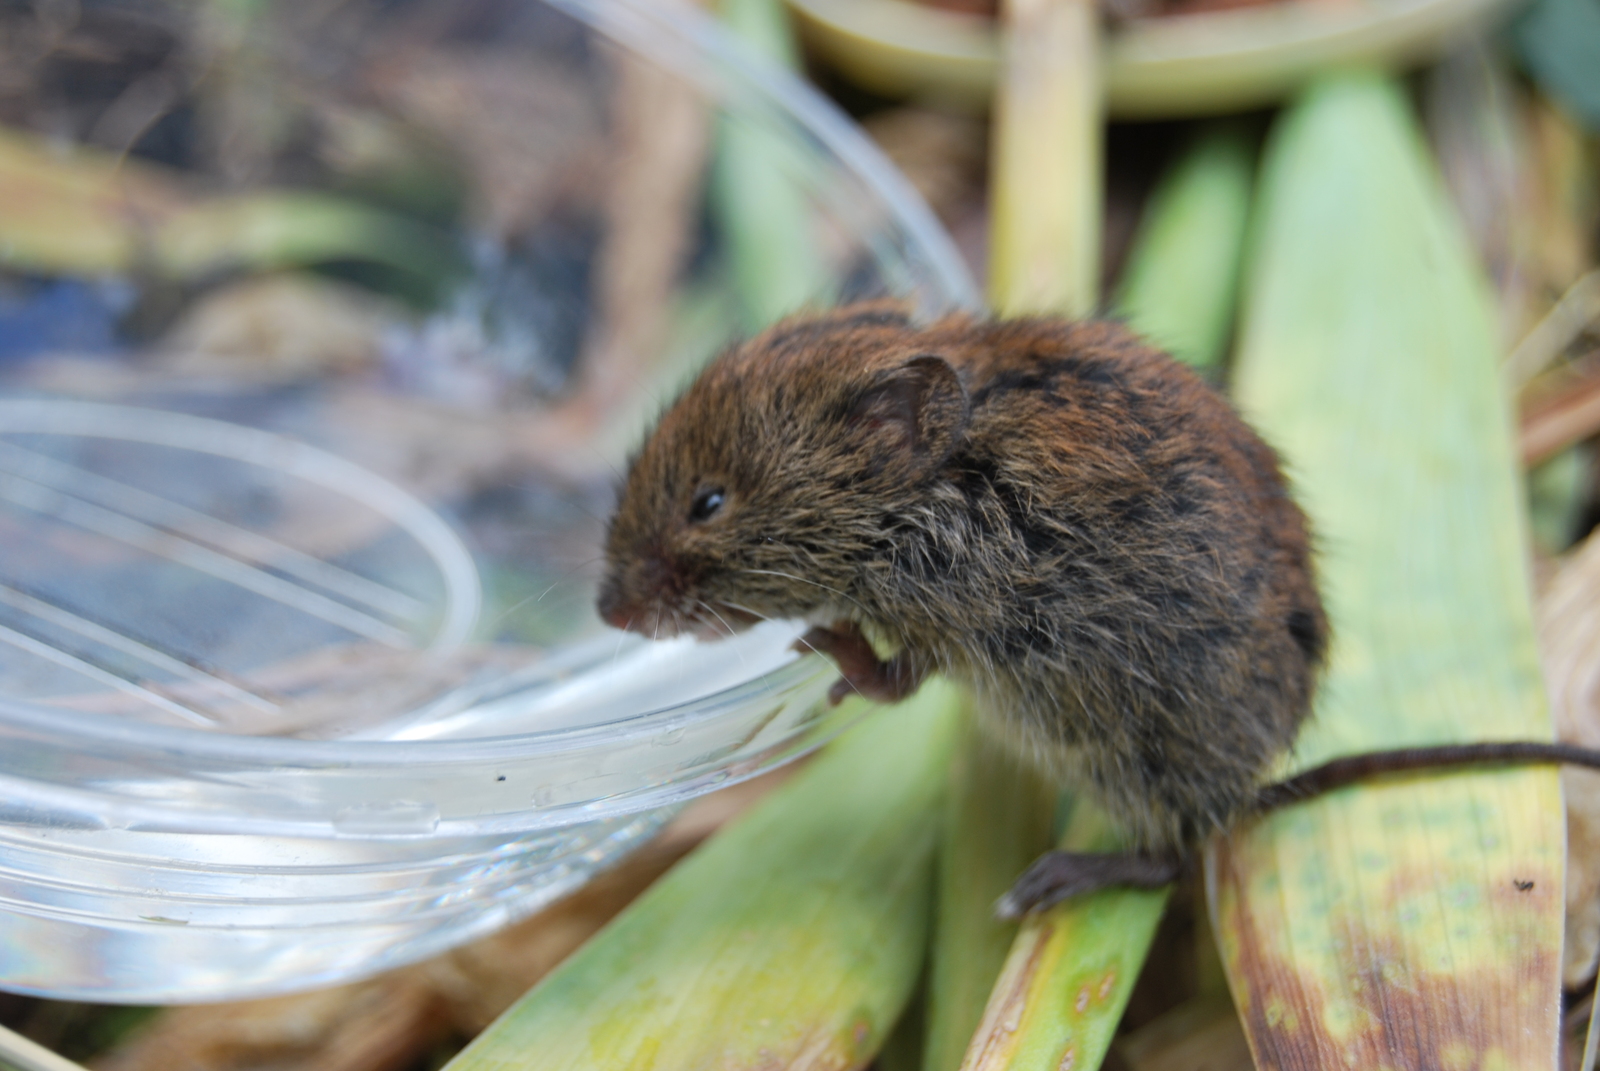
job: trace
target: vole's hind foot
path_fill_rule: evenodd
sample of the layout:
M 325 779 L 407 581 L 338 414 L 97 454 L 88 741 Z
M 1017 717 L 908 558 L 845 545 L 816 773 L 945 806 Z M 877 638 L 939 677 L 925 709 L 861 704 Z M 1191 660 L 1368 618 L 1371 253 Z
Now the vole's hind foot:
M 904 654 L 886 661 L 880 659 L 855 622 L 845 622 L 829 628 L 821 627 L 812 629 L 793 646 L 803 652 L 815 651 L 831 658 L 838 666 L 842 677 L 829 690 L 829 702 L 836 705 L 851 694 L 859 694 L 876 702 L 895 703 L 915 692 L 923 679 Z
M 1083 853 L 1052 851 L 1038 857 L 995 905 L 995 914 L 1000 919 L 1015 920 L 1026 914 L 1046 909 L 1065 899 L 1111 887 L 1157 889 L 1175 881 L 1182 872 L 1184 861 L 1181 856 L 1132 853 Z

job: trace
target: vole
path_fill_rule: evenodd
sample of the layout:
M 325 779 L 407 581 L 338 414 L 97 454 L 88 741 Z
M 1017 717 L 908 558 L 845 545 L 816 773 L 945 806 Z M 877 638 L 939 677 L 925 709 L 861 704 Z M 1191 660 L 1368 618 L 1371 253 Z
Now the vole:
M 1095 795 L 1142 856 L 1086 870 L 1083 857 L 1049 856 L 1018 884 L 1010 913 L 1101 883 L 1169 881 L 1181 852 L 1266 802 L 1276 803 L 1396 766 L 1348 759 L 1331 781 L 1301 780 L 1262 796 L 1262 779 L 1305 721 L 1329 638 L 1304 515 L 1291 497 L 1277 456 L 1200 376 L 1114 322 L 983 318 L 957 314 L 920 327 L 895 304 L 871 303 L 786 321 L 714 358 L 662 416 L 630 463 L 607 534 L 599 611 L 609 624 L 651 636 L 720 635 L 768 618 L 803 618 L 815 625 L 801 644 L 833 657 L 843 674 L 831 693 L 895 702 L 937 672 L 969 685 L 988 724 L 1046 770 Z M 1439 760 L 1440 752 L 1413 750 L 1404 768 Z M 894 653 L 882 661 L 868 638 Z
M 920 328 L 898 307 L 873 303 L 783 323 L 715 358 L 667 411 L 631 463 L 608 534 L 600 613 L 610 624 L 651 635 L 718 631 L 764 618 L 805 618 L 818 625 L 804 642 L 834 657 L 843 673 L 834 698 L 853 690 L 884 702 L 902 698 L 935 671 L 968 684 L 997 728 L 1050 771 L 1088 785 L 1140 848 L 1176 848 L 1228 823 L 1251 801 L 1263 769 L 1290 744 L 1307 712 L 1328 629 L 1313 577 L 1306 521 L 1288 493 L 1275 455 L 1200 377 L 1114 322 L 950 317 Z M 866 635 L 898 652 L 880 663 Z

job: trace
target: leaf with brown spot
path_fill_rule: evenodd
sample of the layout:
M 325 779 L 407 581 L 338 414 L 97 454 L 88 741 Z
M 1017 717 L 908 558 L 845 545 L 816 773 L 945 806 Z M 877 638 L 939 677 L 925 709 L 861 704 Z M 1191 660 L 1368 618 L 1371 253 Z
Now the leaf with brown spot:
M 1323 81 L 1284 116 L 1268 150 L 1235 393 L 1244 409 L 1283 454 L 1321 545 L 1320 570 L 1335 639 L 1314 717 L 1295 752 L 1298 767 L 1370 748 L 1481 739 L 1550 737 L 1530 613 L 1512 434 L 1500 383 L 1485 288 L 1454 225 L 1400 91 L 1372 76 Z M 1554 1066 L 1558 1026 L 1564 844 L 1560 794 L 1553 769 L 1520 769 L 1389 779 L 1284 809 L 1212 848 L 1206 864 L 1211 906 L 1231 985 L 1259 1067 L 1267 1068 L 1526 1068 Z
M 995 918 L 994 905 L 1032 860 L 1051 846 L 1056 786 L 969 715 L 952 764 L 938 868 L 937 909 L 929 967 L 928 1026 L 921 1071 L 957 1071 L 1018 932 L 1017 924 Z
M 960 1071 L 1092 1071 L 1103 1060 L 1154 935 L 1169 892 L 1112 889 L 1074 898 L 1024 920 L 969 1048 Z M 1080 800 L 1062 845 L 1072 850 L 1112 850 L 1118 843 L 1102 813 Z

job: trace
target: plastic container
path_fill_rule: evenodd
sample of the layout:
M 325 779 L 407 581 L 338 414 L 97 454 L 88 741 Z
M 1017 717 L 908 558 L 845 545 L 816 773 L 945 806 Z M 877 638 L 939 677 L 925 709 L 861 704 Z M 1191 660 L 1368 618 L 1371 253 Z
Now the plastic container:
M 727 129 L 762 131 L 818 245 L 817 302 L 875 294 L 903 294 L 930 312 L 975 301 L 953 249 L 905 184 L 838 113 L 796 81 L 753 65 L 700 17 L 641 0 L 526 2 L 399 6 L 407 64 L 450 61 L 432 91 L 470 115 L 474 94 L 512 91 L 482 71 L 513 69 L 556 81 L 527 119 L 548 135 L 552 113 L 567 109 L 571 136 L 546 136 L 558 193 L 528 193 L 518 219 L 471 227 L 472 277 L 355 372 L 335 362 L 277 366 L 170 358 L 172 330 L 148 345 L 37 343 L 0 367 L 0 760 L 0 988 L 61 998 L 138 1002 L 230 999 L 334 982 L 428 956 L 532 912 L 647 838 L 687 799 L 770 768 L 821 743 L 860 712 L 823 703 L 831 668 L 789 650 L 799 625 L 775 621 L 721 643 L 643 640 L 603 628 L 590 608 L 612 475 L 657 395 L 739 329 L 727 237 L 709 209 L 709 166 L 689 202 L 696 219 L 658 329 L 642 333 L 641 384 L 612 391 L 579 420 L 559 389 L 540 395 L 538 353 L 593 345 L 598 315 L 581 292 L 606 263 L 606 187 L 620 164 L 608 147 L 627 132 L 613 114 L 625 64 L 644 65 L 705 103 L 709 146 Z M 86 293 L 91 312 L 128 299 L 124 277 L 17 272 L 35 293 Z M 372 58 L 330 32 L 319 47 L 353 67 Z M 177 289 L 190 294 L 215 280 L 191 274 Z M 494 316 L 534 308 L 508 327 Z
M 1358 3 L 1326 3 L 1319 0 L 1288 1 L 1126 21 L 1107 34 L 1103 51 L 1105 106 L 1111 116 L 1124 119 L 1167 119 L 1228 114 L 1275 105 L 1326 72 L 1357 66 L 1403 68 L 1426 61 L 1505 13 L 1516 0 L 1370 0 Z M 1000 35 L 994 19 L 940 9 L 911 0 L 789 0 L 811 44 L 852 79 L 872 91 L 890 96 L 954 97 L 976 105 L 988 104 L 999 67 Z

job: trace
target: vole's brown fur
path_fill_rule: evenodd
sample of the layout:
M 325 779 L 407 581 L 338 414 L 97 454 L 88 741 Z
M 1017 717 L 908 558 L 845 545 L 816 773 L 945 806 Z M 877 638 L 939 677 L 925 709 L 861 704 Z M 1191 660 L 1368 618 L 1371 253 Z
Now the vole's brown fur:
M 893 699 L 936 671 L 970 684 L 994 723 L 1055 771 L 1088 784 L 1140 846 L 1175 848 L 1227 824 L 1247 807 L 1270 762 L 1291 744 L 1308 708 L 1328 629 L 1313 578 L 1305 519 L 1288 494 L 1274 454 L 1203 380 L 1113 322 L 985 321 L 958 315 L 918 328 L 896 307 L 877 303 L 786 322 L 716 358 L 666 412 L 633 461 L 608 535 L 601 611 L 611 622 L 648 634 L 731 630 L 763 617 L 802 617 L 831 626 L 810 639 L 837 656 L 847 680 L 870 694 Z M 902 653 L 880 665 L 860 640 L 859 623 Z M 690 512 L 714 490 L 723 493 L 720 510 L 694 521 Z

